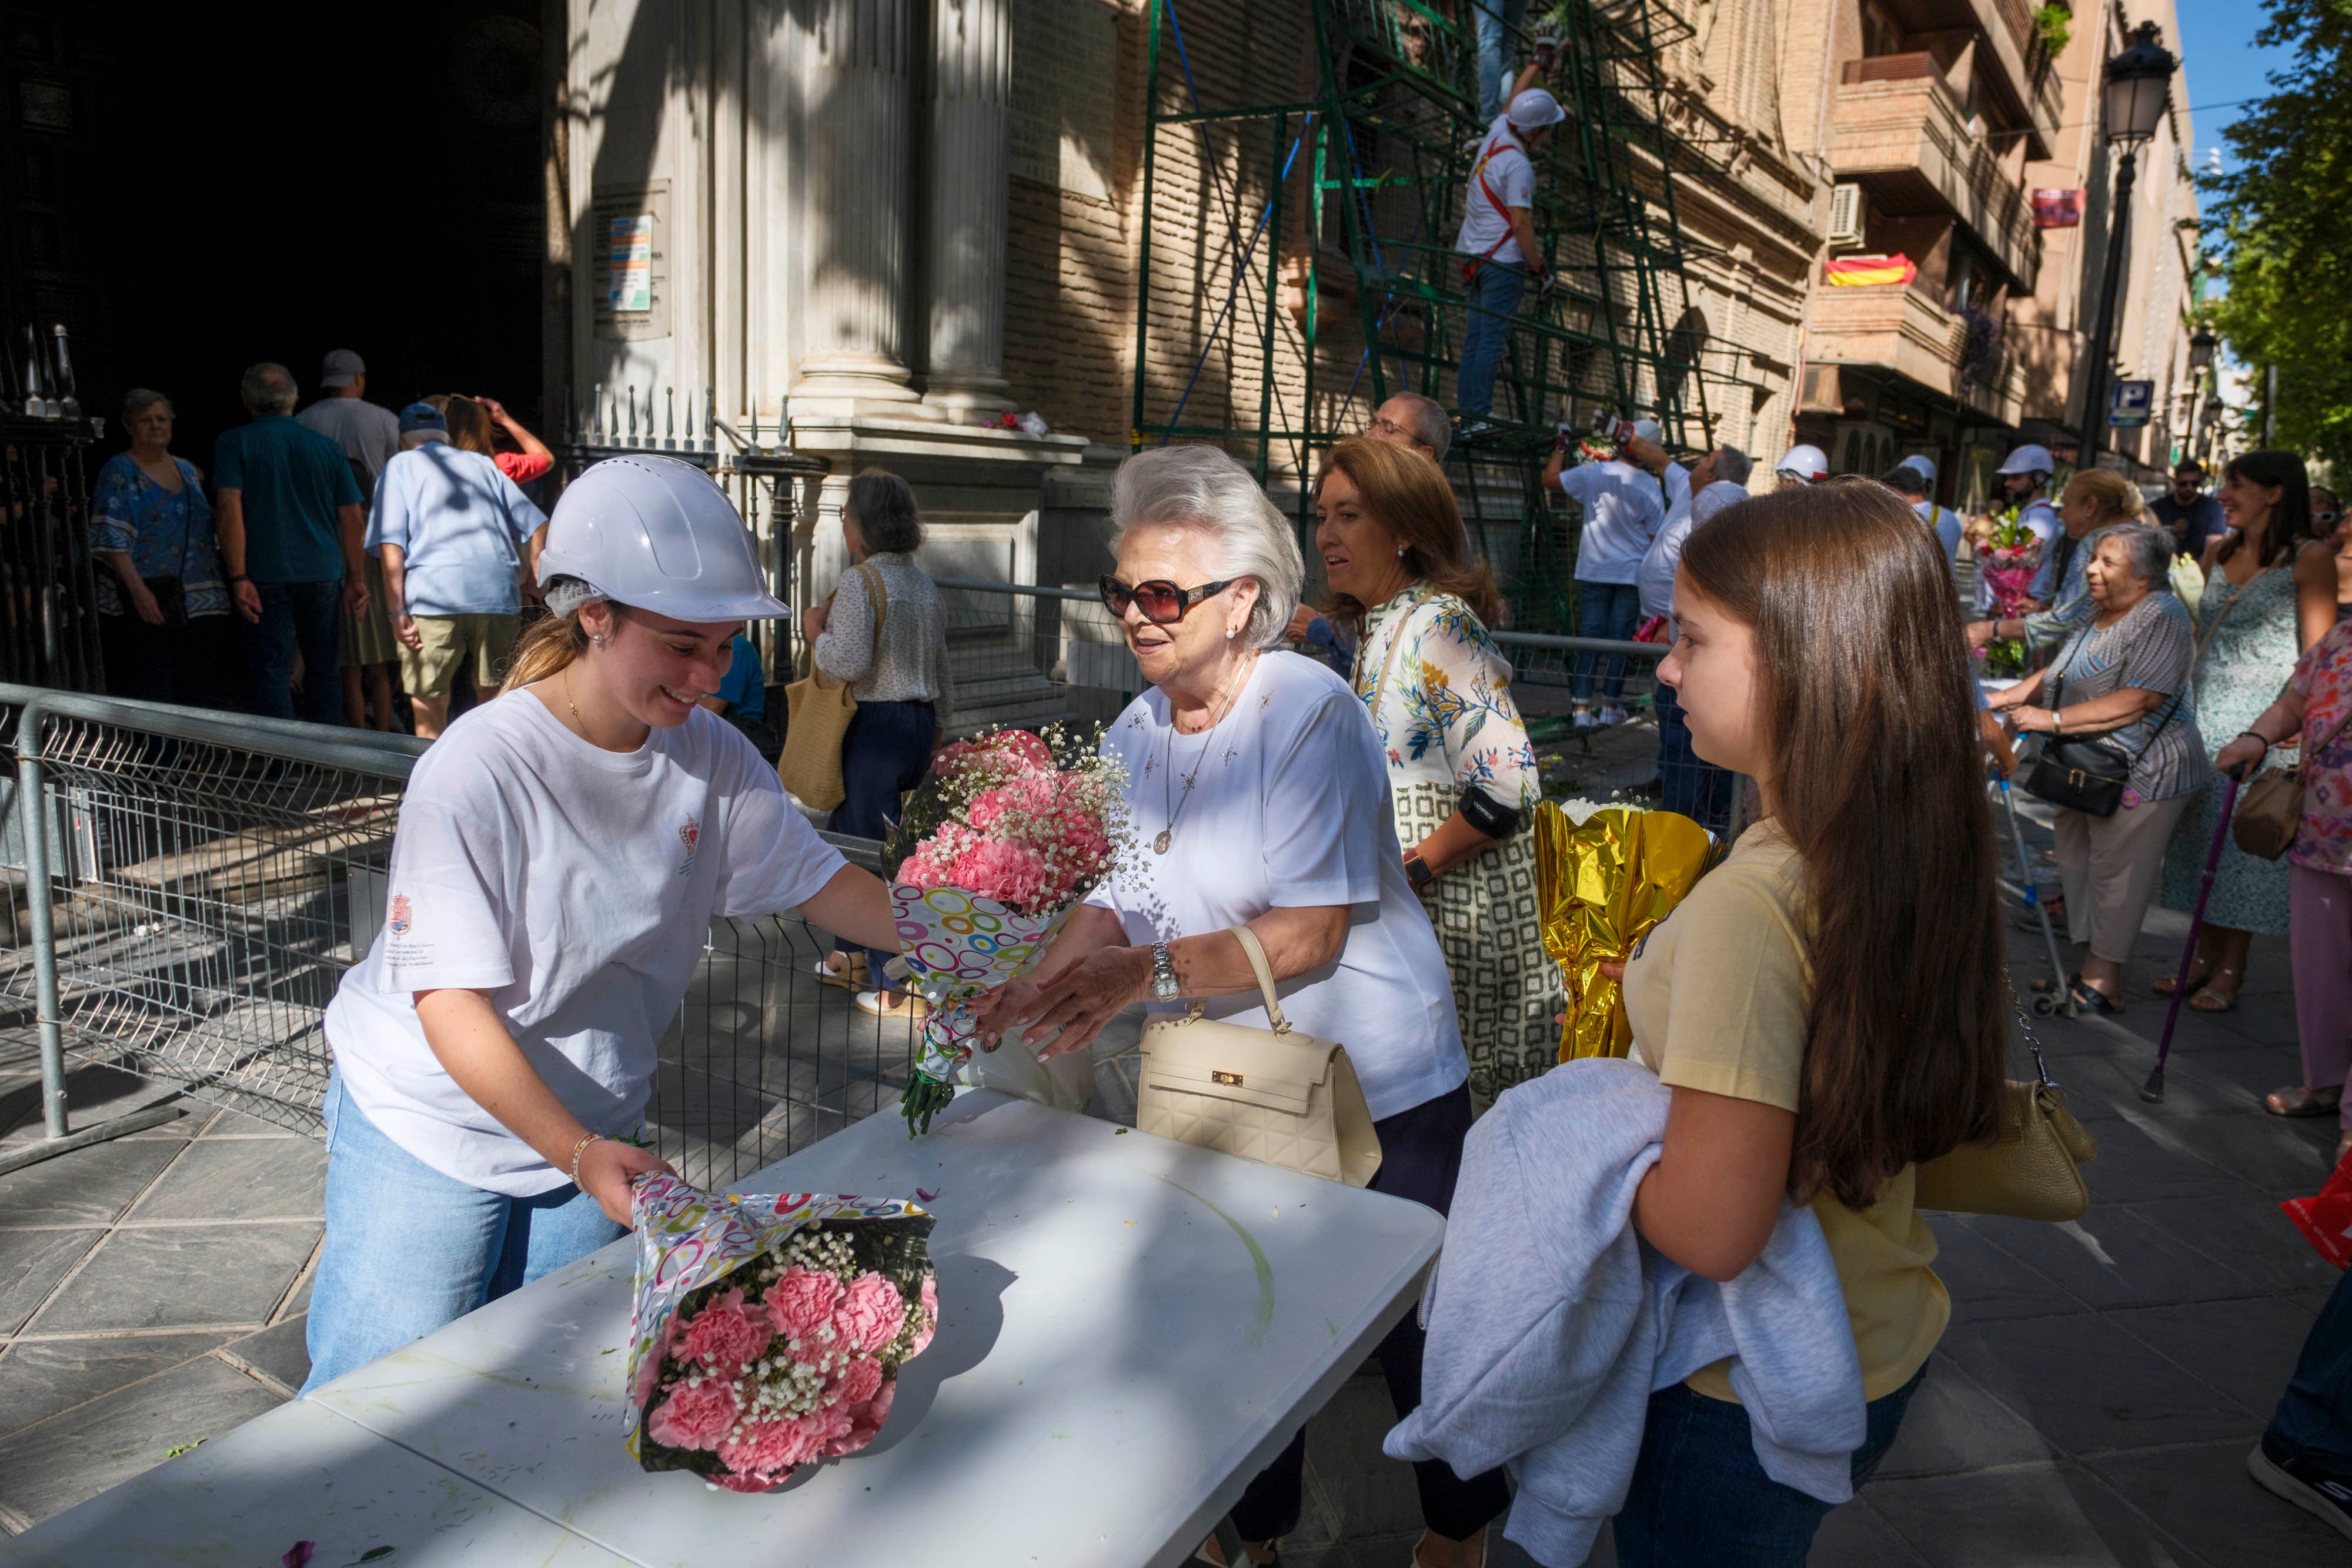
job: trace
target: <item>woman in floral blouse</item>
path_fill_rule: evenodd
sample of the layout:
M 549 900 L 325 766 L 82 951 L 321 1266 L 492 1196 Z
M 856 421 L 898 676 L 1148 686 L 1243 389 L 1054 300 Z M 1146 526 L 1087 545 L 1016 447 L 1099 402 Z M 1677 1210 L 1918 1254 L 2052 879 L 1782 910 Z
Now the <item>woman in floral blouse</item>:
M 137 388 L 124 395 L 122 415 L 131 447 L 109 459 L 98 475 L 90 505 L 90 545 L 99 567 L 96 580 L 102 652 L 109 691 L 119 696 L 203 706 L 219 706 L 216 686 L 220 642 L 230 603 L 220 569 L 213 517 L 197 469 L 168 450 L 174 420 L 173 406 L 162 393 Z
M 2218 754 L 2215 763 L 2226 771 L 2259 764 L 2272 747 L 2304 745 L 2301 824 L 2288 853 L 2290 948 L 2305 1083 L 2272 1092 L 2265 1099 L 2265 1108 L 2281 1116 L 2334 1114 L 2339 1119 L 2338 1161 L 2352 1145 L 2352 1104 L 2345 1104 L 2344 1086 L 2352 1071 L 2352 621 L 2339 621 L 2299 657 L 2286 687 L 2275 702 Z
M 1356 639 L 1353 686 L 1367 705 L 1389 762 L 1395 823 L 1410 875 L 1433 921 L 1448 965 L 1475 1095 L 1482 1103 L 1557 1062 L 1556 1015 L 1565 1004 L 1562 977 L 1541 946 L 1531 816 L 1540 794 L 1537 760 L 1508 689 L 1511 670 L 1486 631 L 1501 604 L 1490 570 L 1467 560 L 1465 528 L 1444 472 L 1416 451 L 1364 440 L 1347 440 L 1332 448 L 1317 484 L 1318 544 L 1334 601 L 1328 611 Z

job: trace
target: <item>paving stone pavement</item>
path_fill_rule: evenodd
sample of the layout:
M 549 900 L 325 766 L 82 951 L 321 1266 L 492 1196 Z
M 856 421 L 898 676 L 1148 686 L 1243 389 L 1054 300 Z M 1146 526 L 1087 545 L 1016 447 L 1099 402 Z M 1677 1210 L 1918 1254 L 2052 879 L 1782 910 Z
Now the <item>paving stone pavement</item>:
M 2241 1007 L 2218 1018 L 2184 1013 L 2163 1104 L 2137 1098 L 2164 1015 L 2146 981 L 2177 963 L 2186 918 L 2158 910 L 2142 936 L 2128 1010 L 2119 1019 L 2037 1022 L 2070 1103 L 2100 1143 L 2090 1214 L 2070 1227 L 1935 1215 L 1955 1317 L 1897 1443 L 1858 1501 L 1832 1514 L 1811 1559 L 1817 1568 L 2227 1568 L 2352 1562 L 2352 1543 L 2253 1485 L 2243 1465 L 2335 1277 L 2277 1212 L 2277 1201 L 2317 1189 L 2334 1141 L 2331 1124 L 2266 1116 L 2258 1095 L 2298 1077 L 2284 943 L 2260 939 Z M 19 1530 L 286 1399 L 305 1374 L 301 1324 L 319 1232 L 323 1158 L 317 1145 L 237 1116 L 194 1107 L 183 1121 L 0 1176 L 0 1529 Z M 1406 1568 L 1419 1525 L 1410 1470 L 1378 1451 L 1392 1418 L 1379 1376 L 1367 1367 L 1310 1427 L 1308 1511 L 1284 1551 L 1288 1568 Z M 29 1059 L 16 1037 L 0 1037 L 0 1153 L 38 1134 Z M 100 1068 L 75 1073 L 76 1118 L 154 1102 L 163 1091 Z M 2012 936 L 2020 984 L 2042 972 L 2033 939 Z M 1528 1559 L 1499 1540 L 1489 1560 L 1501 1568 Z M 1604 1531 L 1595 1568 L 1615 1563 Z

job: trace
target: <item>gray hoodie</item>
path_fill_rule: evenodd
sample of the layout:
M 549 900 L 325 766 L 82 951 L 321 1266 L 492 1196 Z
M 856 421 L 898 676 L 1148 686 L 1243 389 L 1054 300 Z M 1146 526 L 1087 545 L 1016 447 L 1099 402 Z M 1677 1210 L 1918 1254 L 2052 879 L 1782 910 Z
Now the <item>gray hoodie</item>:
M 1427 1291 L 1428 1336 L 1421 1406 L 1390 1433 L 1383 1449 L 1400 1460 L 1441 1459 L 1465 1477 L 1507 1462 L 1518 1487 L 1506 1535 L 1556 1568 L 1584 1563 L 1601 1522 L 1622 1507 L 1638 1456 L 1650 1394 L 1729 1355 L 1731 1384 L 1748 1414 L 1757 1458 L 1771 1478 L 1833 1505 L 1852 1497 L 1850 1457 L 1866 1435 L 1862 1378 L 1842 1290 L 1818 1221 L 1810 1208 L 1785 1204 L 1761 1257 L 1725 1285 L 1692 1274 L 1641 1241 L 1631 1221 L 1635 1189 L 1660 1155 L 1671 1092 L 1645 1067 L 1620 1060 L 1579 1060 L 1507 1091 L 1469 1134 L 1443 1253 Z

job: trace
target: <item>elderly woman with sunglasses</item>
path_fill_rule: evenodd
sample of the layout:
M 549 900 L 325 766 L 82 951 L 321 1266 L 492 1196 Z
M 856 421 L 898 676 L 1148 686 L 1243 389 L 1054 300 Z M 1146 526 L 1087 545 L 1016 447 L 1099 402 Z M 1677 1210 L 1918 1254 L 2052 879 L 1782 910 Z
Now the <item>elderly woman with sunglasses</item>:
M 1279 648 L 1302 591 L 1303 561 L 1290 525 L 1241 466 L 1212 446 L 1171 446 L 1137 455 L 1120 467 L 1114 492 L 1118 569 L 1102 588 L 1150 688 L 1115 720 L 1101 747 L 1124 764 L 1136 843 L 1133 858 L 1072 917 L 1036 971 L 1000 990 L 980 1017 L 985 1040 L 1022 1029 L 1044 1056 L 1084 1049 L 1113 1016 L 1138 1001 L 1171 1012 L 1199 998 L 1212 1019 L 1269 1027 L 1252 967 L 1232 928 L 1246 925 L 1264 946 L 1284 1013 L 1307 1035 L 1345 1044 L 1364 1089 L 1384 1155 L 1372 1187 L 1446 1211 L 1471 1118 L 1466 1061 L 1444 959 L 1397 850 L 1386 763 L 1363 703 L 1327 664 Z M 1430 1568 L 1468 1568 L 1482 1559 L 1485 1528 L 1508 1503 L 1499 1470 L 1465 1480 L 1435 1460 L 1415 1466 L 1426 1527 L 1420 1560 Z M 1299 1519 L 1304 1433 L 1254 1480 L 1231 1516 L 1257 1562 Z M 1420 1404 L 1423 1333 L 1409 1315 L 1378 1352 L 1400 1416 Z

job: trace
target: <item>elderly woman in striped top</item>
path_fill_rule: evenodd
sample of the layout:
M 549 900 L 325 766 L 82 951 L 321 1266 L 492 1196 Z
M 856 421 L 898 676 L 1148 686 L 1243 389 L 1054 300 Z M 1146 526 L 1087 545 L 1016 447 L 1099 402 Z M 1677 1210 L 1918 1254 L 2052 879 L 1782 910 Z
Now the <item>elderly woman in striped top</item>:
M 1482 1103 L 1556 1063 L 1564 986 L 1558 968 L 1541 949 L 1531 815 L 1541 792 L 1535 756 L 1508 687 L 1511 671 L 1486 630 L 1502 607 L 1490 569 L 1467 561 L 1464 524 L 1444 472 L 1415 451 L 1355 439 L 1332 448 L 1317 485 L 1318 545 L 1335 601 L 1330 611 L 1358 639 L 1353 684 L 1370 713 L 1389 765 L 1395 822 L 1409 873 L 1431 915 L 1447 962 L 1475 1096 Z

